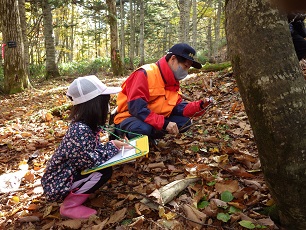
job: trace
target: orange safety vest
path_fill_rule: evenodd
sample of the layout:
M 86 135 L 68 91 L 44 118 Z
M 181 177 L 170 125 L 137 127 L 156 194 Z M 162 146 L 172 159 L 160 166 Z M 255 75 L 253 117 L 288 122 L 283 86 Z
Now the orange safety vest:
M 153 112 L 160 115 L 164 115 L 166 118 L 170 115 L 173 109 L 176 105 L 180 97 L 180 93 L 176 91 L 170 91 L 165 89 L 165 84 L 162 77 L 158 67 L 155 63 L 147 64 L 139 68 L 145 69 L 147 74 L 148 85 L 149 91 L 149 95 L 150 95 L 147 107 Z M 124 93 L 120 92 L 118 95 L 117 99 L 118 111 L 117 109 L 118 114 L 115 116 L 114 123 L 117 124 L 121 123 L 125 119 L 132 116 L 128 111 L 127 97 Z M 125 81 L 122 86 L 123 90 L 126 86 Z

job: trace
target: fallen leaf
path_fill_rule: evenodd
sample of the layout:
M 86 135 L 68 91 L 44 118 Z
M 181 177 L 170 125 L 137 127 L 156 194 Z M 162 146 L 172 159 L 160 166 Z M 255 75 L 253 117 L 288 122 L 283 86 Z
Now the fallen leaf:
M 71 219 L 73 220 L 69 220 L 63 221 L 58 223 L 57 225 L 61 227 L 65 227 L 69 229 L 80 229 L 82 225 L 82 221 L 79 219 Z
M 51 121 L 53 119 L 53 115 L 52 114 L 48 112 L 49 113 L 46 113 L 45 117 L 45 121 Z
M 104 229 L 104 228 L 106 225 L 109 218 L 106 218 L 105 220 L 97 225 L 92 226 L 92 230 L 100 230 Z
M 33 222 L 40 221 L 40 218 L 36 216 L 25 216 L 27 217 L 22 217 L 17 220 L 20 222 Z
M 159 215 L 160 217 L 165 219 L 167 220 L 171 220 L 175 218 L 176 217 L 176 213 L 169 211 L 166 213 L 165 209 L 163 208 L 165 207 L 159 206 Z
M 38 209 L 38 206 L 35 204 L 30 204 L 27 208 L 27 210 L 33 210 L 31 211 Z
M 117 211 L 112 215 L 110 217 L 108 221 L 107 220 L 107 225 L 119 222 L 124 219 L 127 209 L 128 208 L 124 208 L 122 209 Z
M 26 182 L 28 182 L 33 183 L 35 178 L 34 174 L 30 171 L 29 171 L 25 174 L 24 178 Z
M 188 225 L 192 226 L 194 230 L 195 229 L 202 229 L 203 225 L 195 223 L 196 222 L 204 224 L 207 217 L 206 214 L 187 204 L 184 204 L 183 207 L 182 207 L 186 217 L 189 219 L 195 221 L 193 222 L 188 222 Z
M 140 216 L 136 218 L 133 218 L 133 223 L 129 225 L 130 228 L 135 229 L 143 229 L 143 224 L 145 220 L 144 216 Z
M 221 193 L 225 191 L 228 191 L 232 193 L 237 191 L 239 188 L 239 184 L 237 180 L 227 180 L 225 181 L 217 182 L 215 185 L 215 190 L 219 193 Z

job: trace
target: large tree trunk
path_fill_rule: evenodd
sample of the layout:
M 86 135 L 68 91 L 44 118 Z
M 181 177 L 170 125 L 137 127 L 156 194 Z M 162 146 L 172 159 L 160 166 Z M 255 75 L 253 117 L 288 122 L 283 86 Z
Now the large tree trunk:
M 302 230 L 306 229 L 306 214 L 305 210 L 306 196 L 306 123 L 306 86 L 293 45 L 285 15 L 281 15 L 279 11 L 274 9 L 264 0 L 253 0 L 252 2 L 244 0 L 228 0 L 226 7 L 226 25 L 228 45 L 235 77 L 254 133 L 266 182 L 279 209 L 279 215 L 282 226 L 287 229 Z
M 10 94 L 20 92 L 27 88 L 31 86 L 29 82 L 28 76 L 25 63 L 24 51 L 24 47 L 21 28 L 18 5 L 18 1 L 14 0 L 0 0 L 0 19 L 2 26 L 3 40 L 6 45 L 4 51 L 4 92 Z
M 42 0 L 42 5 L 44 33 L 45 40 L 46 56 L 46 76 L 45 74 L 46 79 L 50 78 L 51 77 L 56 77 L 60 76 L 56 62 L 55 53 L 55 46 L 53 34 L 52 15 L 50 3 L 46 0 Z
M 179 41 L 182 42 L 188 43 L 189 41 L 189 30 L 190 26 L 189 24 L 190 16 L 191 4 L 191 0 L 179 0 L 180 21 L 179 24 L 180 31 L 179 32 Z
M 123 75 L 123 68 L 119 52 L 118 45 L 118 37 L 117 28 L 116 9 L 116 1 L 114 0 L 106 0 L 107 5 L 109 10 L 109 19 L 110 31 L 111 51 L 111 62 L 113 74 L 116 76 Z

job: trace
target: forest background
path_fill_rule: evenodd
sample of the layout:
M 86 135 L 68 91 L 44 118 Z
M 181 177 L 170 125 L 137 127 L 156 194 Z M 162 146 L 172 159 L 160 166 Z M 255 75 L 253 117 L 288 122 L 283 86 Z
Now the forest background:
M 134 1 L 105 1 L 28 1 L 21 0 L 17 1 L 5 1 L 2 5 L 2 33 L 2 55 L 4 66 L 19 64 L 18 70 L 25 69 L 25 73 L 17 76 L 23 79 L 17 82 L 13 73 L 3 74 L 3 68 L 0 73 L 0 85 L 3 92 L 19 92 L 30 86 L 27 76 L 31 79 L 55 77 L 61 75 L 79 75 L 92 74 L 102 70 L 111 70 L 117 76 L 125 74 L 127 70 L 132 70 L 136 67 L 160 59 L 173 44 L 180 42 L 187 42 L 197 50 L 199 61 L 204 64 L 209 60 L 214 62 L 224 60 L 219 51 L 224 47 L 226 42 L 224 26 L 224 1 L 220 0 L 192 1 L 146 1 L 142 0 Z M 14 12 L 19 16 L 11 19 L 12 15 L 5 16 L 10 8 L 10 12 Z M 20 61 L 16 63 L 16 56 L 20 57 Z

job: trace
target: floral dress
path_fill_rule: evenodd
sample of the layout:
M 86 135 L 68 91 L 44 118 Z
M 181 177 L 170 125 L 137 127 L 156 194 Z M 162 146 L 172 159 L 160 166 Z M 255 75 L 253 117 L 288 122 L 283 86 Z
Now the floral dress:
M 81 122 L 72 122 L 70 125 L 68 130 L 56 151 L 47 164 L 46 170 L 41 180 L 42 186 L 44 190 L 47 200 L 52 201 L 59 201 L 65 198 L 69 193 L 75 177 L 82 171 L 100 165 L 118 153 L 117 147 L 111 142 L 106 143 L 105 145 L 100 142 L 98 133 L 94 133 L 89 126 Z

